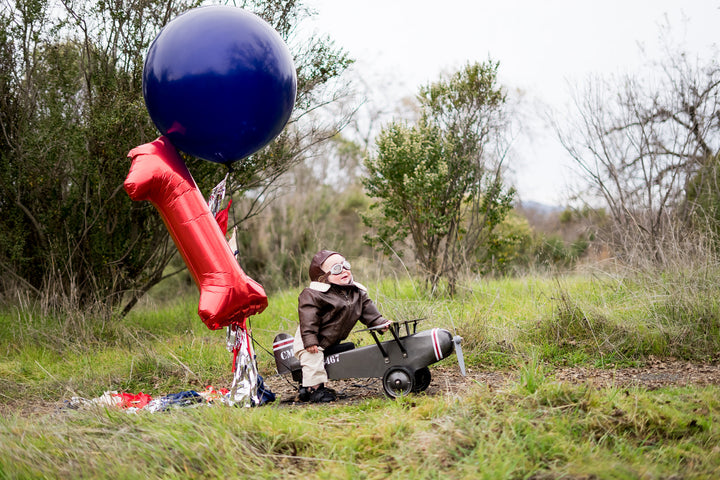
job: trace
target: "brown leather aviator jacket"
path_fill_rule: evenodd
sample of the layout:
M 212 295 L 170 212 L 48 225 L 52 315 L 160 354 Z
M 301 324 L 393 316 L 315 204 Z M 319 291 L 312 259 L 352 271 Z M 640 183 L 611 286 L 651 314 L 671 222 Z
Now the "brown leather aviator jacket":
M 306 288 L 298 296 L 298 309 L 301 334 L 305 348 L 315 345 L 326 348 L 347 338 L 354 326 L 358 320 L 367 326 L 379 326 L 388 322 L 380 313 L 368 295 L 365 287 L 355 282 L 349 285 L 341 285 L 313 282 Z

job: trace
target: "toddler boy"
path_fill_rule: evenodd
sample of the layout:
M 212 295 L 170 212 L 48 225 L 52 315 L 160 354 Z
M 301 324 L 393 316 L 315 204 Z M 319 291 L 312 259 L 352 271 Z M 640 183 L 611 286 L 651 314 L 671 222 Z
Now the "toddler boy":
M 350 263 L 339 253 L 328 250 L 321 250 L 312 259 L 309 270 L 311 282 L 299 295 L 298 302 L 299 326 L 296 333 L 293 346 L 295 355 L 301 363 L 303 375 L 302 388 L 300 392 L 300 400 L 318 403 L 335 401 L 336 392 L 324 386 L 328 379 L 325 369 L 323 351 L 347 338 L 358 320 L 369 327 L 384 326 L 383 333 L 392 323 L 383 317 L 367 294 L 367 288 L 353 280 Z

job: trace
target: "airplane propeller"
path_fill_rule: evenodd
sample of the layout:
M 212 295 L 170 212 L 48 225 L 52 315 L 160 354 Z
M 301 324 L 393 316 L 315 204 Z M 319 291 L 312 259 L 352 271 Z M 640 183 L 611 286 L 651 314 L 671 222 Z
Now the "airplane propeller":
M 447 307 L 446 308 L 447 312 L 452 324 L 453 330 L 455 334 L 453 337 L 453 343 L 455 347 L 455 351 L 458 362 L 462 376 L 466 376 L 466 372 L 464 358 L 461 345 L 462 339 L 457 333 L 457 329 L 456 329 L 452 315 Z
M 466 376 L 465 364 L 461 345 L 462 337 L 456 334 L 453 338 L 453 344 L 454 342 L 456 356 L 458 361 L 461 373 L 464 376 Z

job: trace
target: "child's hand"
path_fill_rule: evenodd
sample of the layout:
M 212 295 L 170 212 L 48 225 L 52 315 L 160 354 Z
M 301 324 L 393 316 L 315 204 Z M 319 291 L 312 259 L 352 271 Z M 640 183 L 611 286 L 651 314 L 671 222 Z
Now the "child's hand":
M 312 354 L 314 354 L 318 353 L 318 347 L 317 345 L 313 345 L 313 346 L 306 347 L 306 351 Z

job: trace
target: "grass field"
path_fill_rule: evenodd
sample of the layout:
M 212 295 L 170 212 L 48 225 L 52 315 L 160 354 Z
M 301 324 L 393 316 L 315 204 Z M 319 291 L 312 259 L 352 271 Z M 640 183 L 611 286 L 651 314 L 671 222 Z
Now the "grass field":
M 109 390 L 160 395 L 211 385 L 229 387 L 231 354 L 225 349 L 225 333 L 206 329 L 197 316 L 197 297 L 190 295 L 157 304 L 148 301 L 123 321 L 100 320 L 86 313 L 41 314 L 27 304 L 2 310 L 0 321 L 0 478 L 448 478 L 617 479 L 720 478 L 720 387 L 668 387 L 656 390 L 622 387 L 597 388 L 555 381 L 553 368 L 570 365 L 604 367 L 642 364 L 648 357 L 679 358 L 692 362 L 713 361 L 720 351 L 720 282 L 715 278 L 675 275 L 536 277 L 480 281 L 467 285 L 456 298 L 429 299 L 410 281 L 369 284 L 371 294 L 385 315 L 392 319 L 428 318 L 425 325 L 446 327 L 463 335 L 466 360 L 473 368 L 509 372 L 513 381 L 500 390 L 478 383 L 463 394 L 412 395 L 395 401 L 378 397 L 342 405 L 298 406 L 277 403 L 250 409 L 221 406 L 178 409 L 160 413 L 131 413 L 114 407 L 61 408 L 70 397 L 94 398 Z M 277 331 L 294 331 L 297 290 L 271 295 L 268 309 L 252 321 L 260 372 L 267 377 L 275 372 L 268 350 Z

